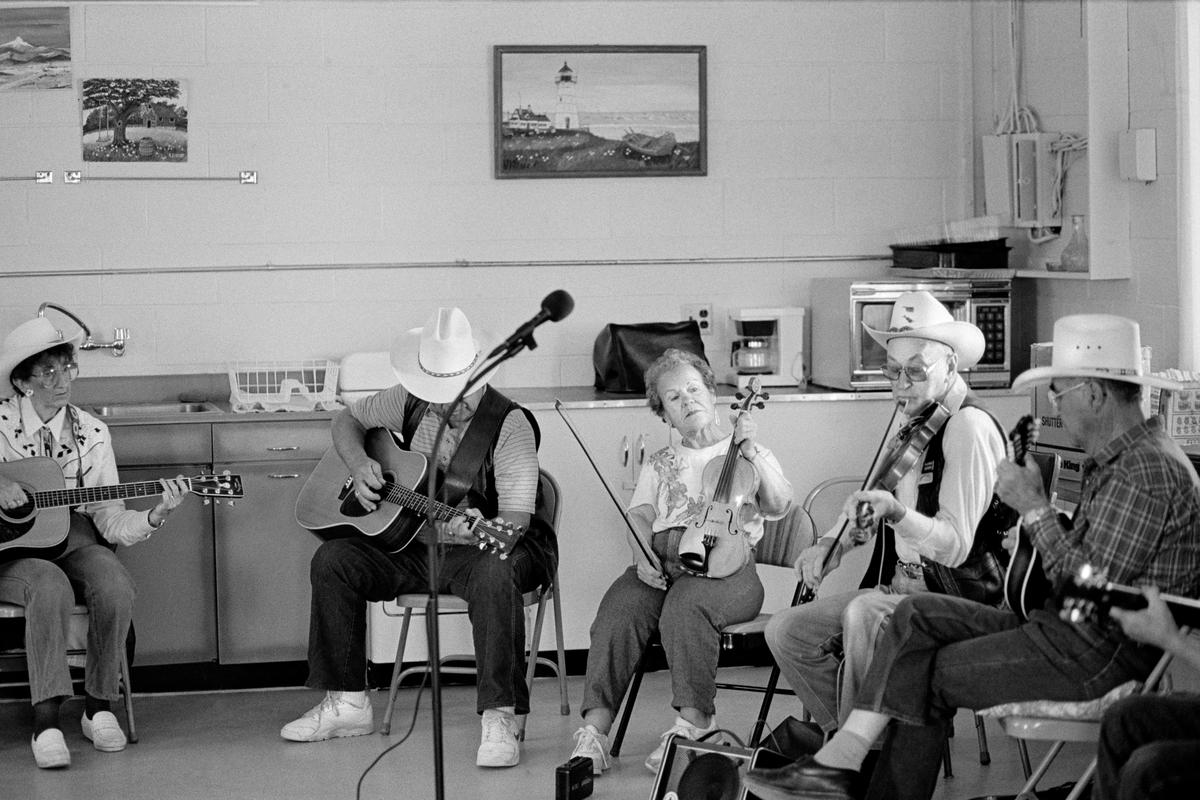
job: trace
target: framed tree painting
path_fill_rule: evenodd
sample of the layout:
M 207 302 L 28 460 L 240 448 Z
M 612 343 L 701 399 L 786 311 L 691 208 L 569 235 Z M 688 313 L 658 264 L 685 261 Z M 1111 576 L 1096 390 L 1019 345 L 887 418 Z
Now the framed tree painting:
M 494 126 L 495 174 L 496 178 L 641 177 L 702 176 L 706 174 L 706 48 L 702 46 L 495 46 L 494 51 Z

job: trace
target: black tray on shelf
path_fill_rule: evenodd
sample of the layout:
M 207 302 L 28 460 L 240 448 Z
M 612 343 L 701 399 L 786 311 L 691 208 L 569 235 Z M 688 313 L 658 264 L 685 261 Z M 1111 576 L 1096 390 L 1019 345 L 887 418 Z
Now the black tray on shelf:
M 908 269 L 954 268 L 959 269 L 1006 269 L 1008 265 L 1008 253 L 1011 248 L 1006 245 L 1006 238 L 975 242 L 947 242 L 919 245 L 891 245 L 894 267 Z

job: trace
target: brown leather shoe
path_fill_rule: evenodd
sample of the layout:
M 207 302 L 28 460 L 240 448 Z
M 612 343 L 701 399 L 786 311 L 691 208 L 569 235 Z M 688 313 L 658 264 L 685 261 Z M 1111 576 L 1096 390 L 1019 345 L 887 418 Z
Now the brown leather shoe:
M 791 800 L 795 798 L 804 798 L 808 800 L 855 800 L 859 773 L 855 771 L 824 766 L 814 761 L 811 756 L 806 756 L 784 767 L 772 769 L 755 769 L 748 772 L 743 780 L 746 789 L 761 800 Z

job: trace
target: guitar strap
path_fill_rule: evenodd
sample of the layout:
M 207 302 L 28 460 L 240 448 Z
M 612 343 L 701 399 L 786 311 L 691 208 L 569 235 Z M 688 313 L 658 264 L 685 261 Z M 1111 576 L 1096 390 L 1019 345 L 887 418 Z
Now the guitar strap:
M 455 507 L 471 489 L 488 453 L 503 419 L 511 405 L 510 401 L 488 386 L 448 467 L 439 491 L 439 499 L 448 506 Z M 405 422 L 402 432 L 405 448 L 409 449 L 414 434 L 429 404 L 410 395 L 405 410 Z

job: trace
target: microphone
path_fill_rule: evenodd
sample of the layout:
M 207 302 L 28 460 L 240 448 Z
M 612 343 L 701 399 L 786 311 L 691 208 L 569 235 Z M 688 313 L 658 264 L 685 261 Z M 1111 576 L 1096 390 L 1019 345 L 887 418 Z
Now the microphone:
M 525 344 L 531 349 L 537 348 L 531 335 L 535 328 L 547 321 L 558 322 L 570 314 L 574 307 L 574 301 L 570 294 L 560 289 L 552 292 L 543 299 L 540 311 L 532 318 L 524 323 L 500 345 L 495 348 L 489 356 L 491 358 Z

